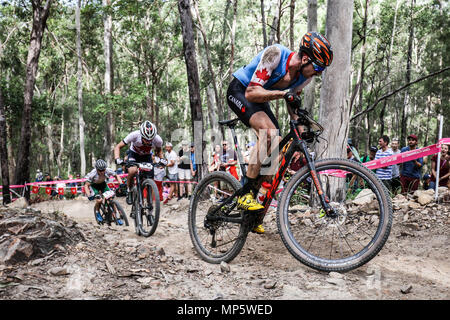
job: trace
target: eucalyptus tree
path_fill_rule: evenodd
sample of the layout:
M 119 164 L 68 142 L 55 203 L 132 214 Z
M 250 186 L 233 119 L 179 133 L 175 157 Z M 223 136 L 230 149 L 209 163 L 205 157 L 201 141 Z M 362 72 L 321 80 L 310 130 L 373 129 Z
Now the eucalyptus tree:
M 32 29 L 30 39 L 30 43 L 27 60 L 26 79 L 24 93 L 24 105 L 23 109 L 21 134 L 17 164 L 14 180 L 16 184 L 23 184 L 29 179 L 30 171 L 30 157 L 31 135 L 31 121 L 32 101 L 34 92 L 34 88 L 38 66 L 41 47 L 47 20 L 49 16 L 52 0 L 43 1 L 39 0 L 32 0 L 31 2 L 33 11 L 32 22 Z M 27 198 L 29 198 L 29 192 L 26 192 Z

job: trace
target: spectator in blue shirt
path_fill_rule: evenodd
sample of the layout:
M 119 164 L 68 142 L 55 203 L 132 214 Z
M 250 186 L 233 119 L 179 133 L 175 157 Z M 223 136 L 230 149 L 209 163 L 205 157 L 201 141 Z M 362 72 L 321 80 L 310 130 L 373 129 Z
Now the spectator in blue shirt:
M 375 160 L 386 157 L 392 156 L 393 154 L 392 149 L 388 148 L 389 142 L 390 140 L 388 136 L 384 135 L 378 141 L 380 148 L 377 152 L 375 156 Z M 387 166 L 380 168 L 376 169 L 376 174 L 378 178 L 382 181 L 389 191 L 391 191 L 392 170 L 392 166 Z
M 190 158 L 191 172 L 193 180 L 193 181 L 197 181 L 198 179 L 197 170 L 197 166 L 195 162 L 195 148 L 194 143 L 191 143 L 190 150 Z
M 409 161 L 402 164 L 402 167 L 400 177 L 401 182 L 402 186 L 402 193 L 413 192 L 418 189 L 421 177 L 421 171 L 423 164 L 423 158 L 417 158 L 419 159 Z M 408 146 L 401 149 L 401 153 L 413 150 L 417 148 L 418 139 L 416 135 L 412 134 L 407 137 L 408 141 Z

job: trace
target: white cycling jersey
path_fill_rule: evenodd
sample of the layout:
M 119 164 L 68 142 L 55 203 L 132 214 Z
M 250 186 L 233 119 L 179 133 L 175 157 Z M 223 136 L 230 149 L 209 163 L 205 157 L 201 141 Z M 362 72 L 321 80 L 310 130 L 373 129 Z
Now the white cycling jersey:
M 104 182 L 109 178 L 116 175 L 116 172 L 113 170 L 109 168 L 106 169 L 104 174 L 100 175 L 98 174 L 97 169 L 94 168 L 93 170 L 86 175 L 86 181 L 92 184 L 100 184 Z
M 130 144 L 130 150 L 140 155 L 149 155 L 152 148 L 153 147 L 157 148 L 161 148 L 163 144 L 163 142 L 162 138 L 158 135 L 155 136 L 150 145 L 145 145 L 142 143 L 142 139 L 141 134 L 139 130 L 136 130 L 131 133 L 123 139 L 123 142 L 128 145 Z

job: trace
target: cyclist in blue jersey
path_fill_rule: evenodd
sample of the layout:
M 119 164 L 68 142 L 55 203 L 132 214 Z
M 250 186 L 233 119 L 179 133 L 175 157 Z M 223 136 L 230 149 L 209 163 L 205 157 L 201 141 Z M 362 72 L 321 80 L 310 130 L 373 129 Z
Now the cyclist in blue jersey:
M 298 54 L 279 44 L 271 45 L 256 55 L 249 64 L 239 69 L 233 74 L 234 78 L 228 87 L 227 96 L 228 105 L 237 115 L 246 126 L 253 129 L 258 138 L 258 142 L 251 155 L 246 177 L 246 182 L 241 190 L 241 195 L 238 201 L 239 208 L 252 212 L 256 212 L 264 208 L 256 200 L 258 176 L 261 168 L 261 164 L 259 154 L 273 150 L 281 140 L 279 134 L 272 144 L 270 134 L 265 138 L 259 134 L 264 134 L 269 130 L 279 129 L 279 125 L 277 120 L 270 108 L 269 101 L 284 98 L 287 102 L 289 97 L 292 97 L 292 93 L 299 95 L 304 87 L 308 84 L 313 76 L 319 75 L 332 63 L 333 53 L 329 41 L 323 36 L 316 32 L 308 32 L 302 38 Z M 295 121 L 298 117 L 288 103 L 288 112 L 291 118 Z M 258 226 L 254 231 L 258 233 L 264 233 L 263 226 Z

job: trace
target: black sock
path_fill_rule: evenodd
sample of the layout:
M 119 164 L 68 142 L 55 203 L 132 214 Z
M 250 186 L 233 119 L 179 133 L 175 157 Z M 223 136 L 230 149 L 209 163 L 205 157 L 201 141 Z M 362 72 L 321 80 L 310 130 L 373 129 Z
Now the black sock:
M 256 186 L 258 181 L 258 178 L 250 178 L 246 176 L 246 182 L 242 188 L 241 190 L 242 190 L 241 194 L 243 195 L 249 193 L 249 192 L 253 192 L 253 195 L 256 196 L 257 192 L 258 191 Z

